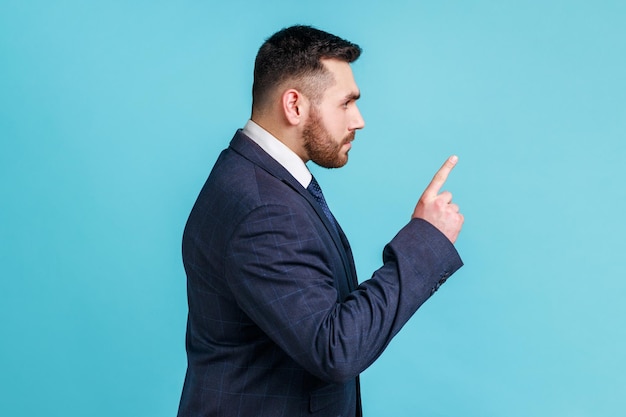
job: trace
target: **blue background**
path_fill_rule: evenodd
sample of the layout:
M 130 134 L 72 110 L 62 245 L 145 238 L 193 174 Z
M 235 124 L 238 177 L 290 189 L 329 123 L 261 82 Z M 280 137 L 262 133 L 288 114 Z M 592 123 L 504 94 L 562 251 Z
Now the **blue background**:
M 361 281 L 379 266 L 382 246 L 407 222 L 420 193 L 449 153 L 461 157 L 447 184 L 467 219 L 457 245 L 466 264 L 416 315 L 362 378 L 366 416 L 616 416 L 626 410 L 626 337 L 624 330 L 626 284 L 624 278 L 626 111 L 626 3 L 622 1 L 322 1 L 296 3 L 276 0 L 258 2 L 152 1 L 1 1 L 0 17 L 0 416 L 175 416 L 185 370 L 184 335 L 186 316 L 185 277 L 180 258 L 180 240 L 186 217 L 216 157 L 249 116 L 253 59 L 262 41 L 278 29 L 296 23 L 312 24 L 360 44 L 365 52 L 353 68 L 363 96 L 359 103 L 367 125 L 357 136 L 348 166 L 330 172 L 313 167 L 333 210 L 352 240 Z

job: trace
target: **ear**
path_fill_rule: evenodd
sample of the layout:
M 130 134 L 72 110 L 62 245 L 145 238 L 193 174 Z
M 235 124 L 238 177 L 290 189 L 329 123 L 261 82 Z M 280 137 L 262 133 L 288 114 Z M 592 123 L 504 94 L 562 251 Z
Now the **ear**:
M 287 89 L 282 96 L 282 109 L 286 119 L 289 124 L 295 126 L 300 124 L 308 112 L 308 99 L 296 89 Z

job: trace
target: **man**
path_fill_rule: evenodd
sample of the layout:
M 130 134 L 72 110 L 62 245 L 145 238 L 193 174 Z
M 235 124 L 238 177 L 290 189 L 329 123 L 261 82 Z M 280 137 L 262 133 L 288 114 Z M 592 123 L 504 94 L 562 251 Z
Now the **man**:
M 356 131 L 365 125 L 356 104 L 360 94 L 349 65 L 361 55 L 359 46 L 312 27 L 294 26 L 277 32 L 262 45 L 255 61 L 252 117 L 243 130 L 237 131 L 229 146 L 218 159 L 191 212 L 183 237 L 183 258 L 188 280 L 189 311 L 187 333 L 188 366 L 178 416 L 361 416 L 358 375 L 375 360 L 410 317 L 462 263 L 453 245 L 464 220 L 450 193 L 437 193 L 457 160 L 453 156 L 446 162 L 419 200 L 411 220 L 383 250 L 384 265 L 370 279 L 358 285 L 350 246 L 343 232 L 328 209 L 318 185 L 304 163 L 310 161 L 328 168 L 345 166 Z

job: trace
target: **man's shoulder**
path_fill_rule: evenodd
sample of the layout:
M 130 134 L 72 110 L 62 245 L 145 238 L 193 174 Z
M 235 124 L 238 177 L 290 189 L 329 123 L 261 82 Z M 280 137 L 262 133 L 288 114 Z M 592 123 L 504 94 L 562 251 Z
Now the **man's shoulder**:
M 271 169 L 264 165 L 245 157 L 231 148 L 227 148 L 221 154 L 215 164 L 200 194 L 201 198 L 217 199 L 226 204 L 234 204 L 235 201 L 238 206 L 246 206 L 250 209 L 254 206 L 273 204 L 289 204 L 302 199 L 296 189 L 299 185 L 294 181 L 286 181 L 283 176 L 278 175 Z

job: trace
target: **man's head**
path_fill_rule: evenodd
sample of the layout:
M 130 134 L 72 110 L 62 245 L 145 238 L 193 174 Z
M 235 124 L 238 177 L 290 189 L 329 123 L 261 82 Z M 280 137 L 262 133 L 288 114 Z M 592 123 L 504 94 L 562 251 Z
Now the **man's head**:
M 306 26 L 295 26 L 281 30 L 267 40 L 260 49 L 255 63 L 252 120 L 271 133 L 299 156 L 305 162 L 311 160 L 321 166 L 329 168 L 341 167 L 347 163 L 349 150 L 356 131 L 364 126 L 364 121 L 356 105 L 360 92 L 354 80 L 350 64 L 359 57 L 361 50 L 358 46 L 328 33 Z
M 334 59 L 348 63 L 354 62 L 361 55 L 361 48 L 357 45 L 326 32 L 307 26 L 298 25 L 283 29 L 270 37 L 259 49 L 255 62 L 253 92 L 253 111 L 258 111 L 267 106 L 281 87 L 297 88 L 315 103 L 320 99 L 325 89 L 334 81 L 322 63 L 322 59 Z

